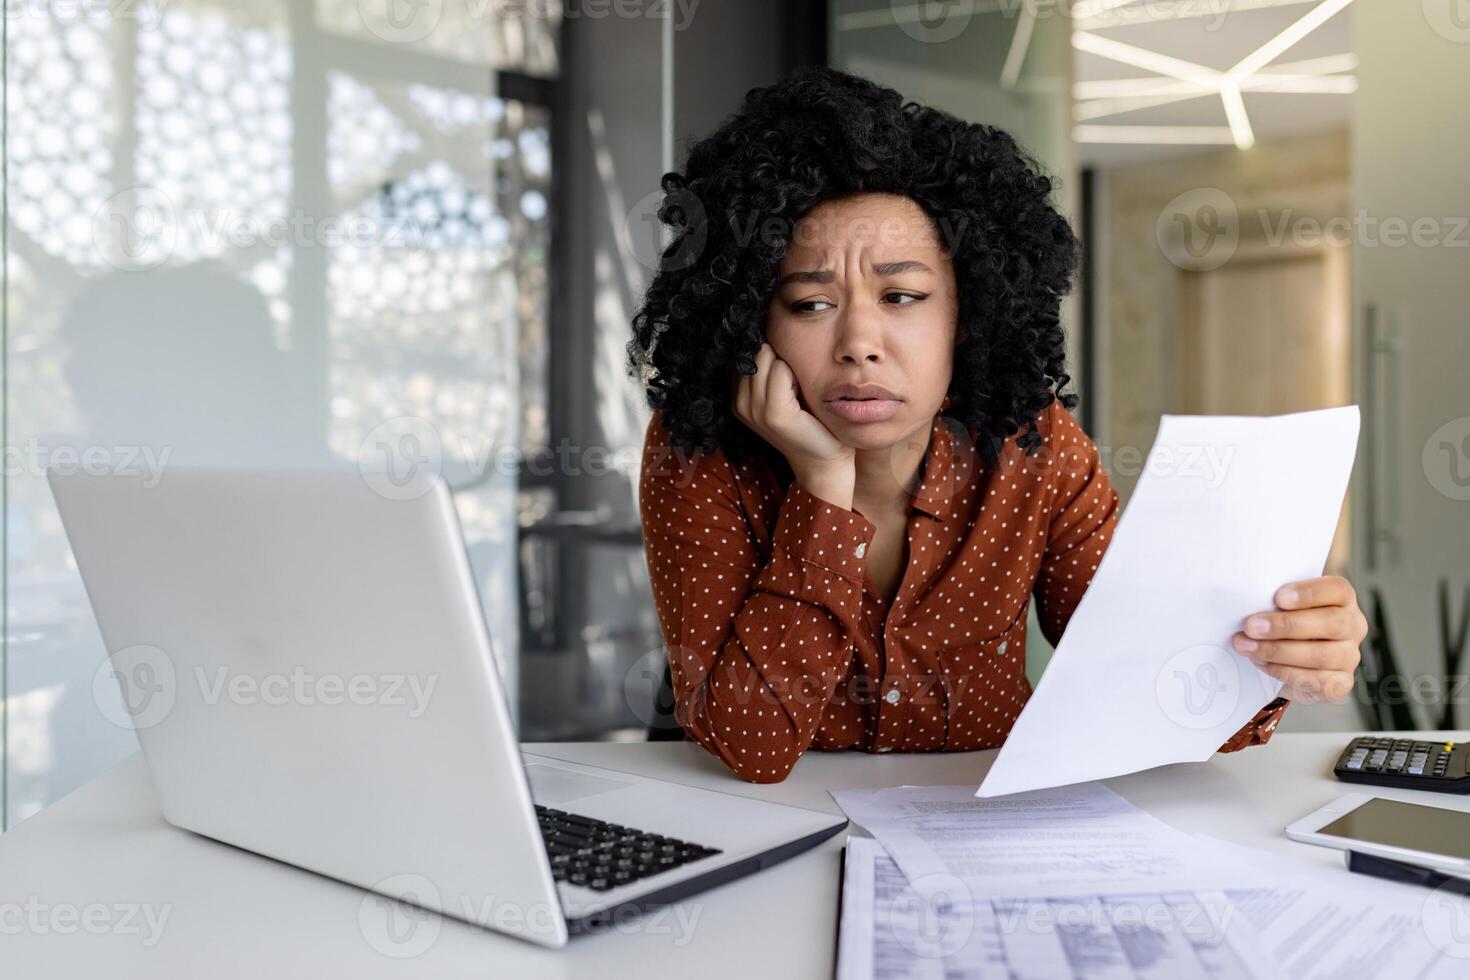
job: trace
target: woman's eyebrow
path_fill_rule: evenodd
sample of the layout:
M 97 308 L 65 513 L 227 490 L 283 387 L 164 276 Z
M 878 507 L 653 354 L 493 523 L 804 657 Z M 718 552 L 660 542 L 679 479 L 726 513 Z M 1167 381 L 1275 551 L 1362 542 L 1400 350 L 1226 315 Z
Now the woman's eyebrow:
M 776 288 L 779 289 L 789 282 L 795 282 L 824 284 L 832 282 L 836 274 L 830 270 L 813 270 L 811 271 L 799 271 L 790 273 L 779 281 Z
M 919 260 L 902 260 L 891 262 L 874 264 L 872 268 L 875 274 L 881 276 L 891 276 L 909 272 L 919 272 L 934 273 L 929 266 Z M 825 284 L 832 282 L 835 275 L 831 270 L 792 271 L 777 283 L 777 290 L 790 282 Z
M 907 272 L 924 272 L 933 273 L 932 269 L 923 262 L 916 260 L 904 260 L 887 263 L 875 264 L 872 268 L 876 274 L 882 276 L 898 275 Z

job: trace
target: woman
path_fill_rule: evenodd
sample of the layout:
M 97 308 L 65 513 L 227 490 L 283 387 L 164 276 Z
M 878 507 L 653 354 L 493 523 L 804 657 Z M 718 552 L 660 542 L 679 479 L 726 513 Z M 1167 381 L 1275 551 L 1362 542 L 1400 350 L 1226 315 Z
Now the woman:
M 779 782 L 807 749 L 968 750 L 1000 745 L 1031 692 L 1024 672 L 1027 611 L 1034 594 L 1043 633 L 1057 643 L 1111 537 L 1120 507 L 1094 445 L 1071 416 L 1059 307 L 1078 261 L 1078 241 L 1049 200 L 1052 183 L 1004 132 L 911 103 L 892 90 L 832 69 L 806 69 L 773 86 L 750 91 L 741 110 L 691 150 L 686 172 L 665 175 L 661 217 L 676 233 L 635 321 L 628 353 L 653 408 L 639 489 L 646 555 L 670 661 L 677 723 L 745 780 Z M 1283 585 L 1273 609 L 1247 618 L 1234 646 L 1285 683 L 1282 694 L 1220 748 L 1225 752 L 1267 741 L 1289 700 L 1338 699 L 1348 694 L 1366 624 L 1347 581 L 1328 577 Z

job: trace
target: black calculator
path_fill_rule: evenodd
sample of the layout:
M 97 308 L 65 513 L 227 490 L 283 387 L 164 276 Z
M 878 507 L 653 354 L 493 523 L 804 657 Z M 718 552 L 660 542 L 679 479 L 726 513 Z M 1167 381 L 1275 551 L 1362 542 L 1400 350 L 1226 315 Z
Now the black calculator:
M 1334 774 L 1342 781 L 1385 786 L 1462 794 L 1470 792 L 1470 742 L 1434 741 L 1368 736 L 1354 738 L 1343 751 L 1334 768 Z

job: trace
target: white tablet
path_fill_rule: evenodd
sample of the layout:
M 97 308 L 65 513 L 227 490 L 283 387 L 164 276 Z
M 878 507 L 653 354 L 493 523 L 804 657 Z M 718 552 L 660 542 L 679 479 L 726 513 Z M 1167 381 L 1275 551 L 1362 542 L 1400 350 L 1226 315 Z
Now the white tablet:
M 1286 834 L 1294 840 L 1372 855 L 1435 869 L 1457 876 L 1470 876 L 1470 811 L 1373 796 L 1365 793 L 1351 793 L 1287 826 Z

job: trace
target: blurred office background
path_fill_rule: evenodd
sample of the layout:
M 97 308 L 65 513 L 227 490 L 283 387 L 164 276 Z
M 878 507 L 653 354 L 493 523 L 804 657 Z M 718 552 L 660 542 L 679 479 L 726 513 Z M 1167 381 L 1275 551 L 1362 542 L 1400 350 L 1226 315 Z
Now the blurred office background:
M 1470 11 L 1461 0 L 923 0 L 140 0 L 82 3 L 7 3 L 4 24 L 3 590 L 0 826 L 13 826 L 136 749 L 105 668 L 105 652 L 45 483 L 45 467 L 111 466 L 160 475 L 169 464 L 371 460 L 440 466 L 452 483 L 498 655 L 525 740 L 644 738 L 663 657 L 645 575 L 634 494 L 646 409 L 622 365 L 629 320 L 656 262 L 658 180 L 752 88 L 805 64 L 830 64 L 883 81 L 912 98 L 1009 129 L 1061 180 L 1060 199 L 1089 246 L 1082 279 L 1066 310 L 1082 416 L 1125 497 L 1134 486 L 1162 412 L 1269 414 L 1357 402 L 1365 414 L 1358 468 L 1329 566 L 1383 600 L 1414 724 L 1437 724 L 1449 684 L 1442 661 L 1470 574 L 1470 123 Z M 1361 699 L 1288 712 L 1285 728 L 1367 728 L 1375 707 Z M 1046 665 L 1047 646 L 1033 630 L 1033 676 Z

